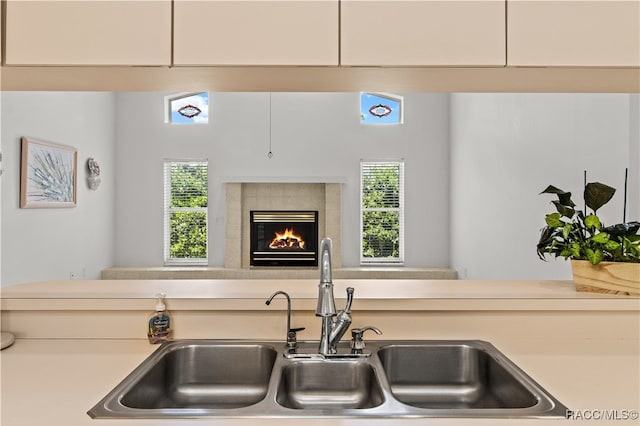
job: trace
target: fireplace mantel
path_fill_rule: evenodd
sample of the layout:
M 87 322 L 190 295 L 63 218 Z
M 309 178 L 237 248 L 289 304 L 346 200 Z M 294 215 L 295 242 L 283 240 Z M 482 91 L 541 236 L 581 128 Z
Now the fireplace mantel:
M 347 182 L 347 178 L 339 176 L 302 176 L 298 177 L 286 176 L 223 176 L 221 179 L 222 183 L 279 183 L 292 184 L 313 183 L 334 184 Z

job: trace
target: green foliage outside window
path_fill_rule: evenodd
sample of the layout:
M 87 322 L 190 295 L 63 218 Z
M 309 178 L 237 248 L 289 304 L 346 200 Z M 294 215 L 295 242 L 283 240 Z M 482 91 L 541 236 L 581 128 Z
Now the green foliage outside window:
M 207 217 L 208 195 L 208 172 L 206 163 L 172 163 L 170 170 L 171 187 L 170 192 L 171 199 L 170 206 L 170 243 L 169 254 L 171 259 L 207 259 Z
M 363 212 L 363 218 L 365 225 L 363 229 L 363 257 L 376 258 L 399 258 L 399 218 L 397 212 L 384 212 L 374 211 L 372 212 Z
M 190 258 L 203 259 L 207 257 L 207 227 L 206 214 L 198 212 L 177 212 L 171 213 L 170 224 L 170 233 L 171 237 L 170 246 L 170 254 L 171 258 Z
M 362 234 L 363 238 L 362 245 L 362 258 L 396 259 L 400 257 L 400 172 L 401 166 L 397 163 L 376 163 L 362 164 Z

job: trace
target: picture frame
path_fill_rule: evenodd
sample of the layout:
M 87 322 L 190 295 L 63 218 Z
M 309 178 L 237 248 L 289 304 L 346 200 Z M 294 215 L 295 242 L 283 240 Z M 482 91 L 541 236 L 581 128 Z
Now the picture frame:
M 21 137 L 21 167 L 20 208 L 66 208 L 75 207 L 77 202 L 77 149 L 69 146 L 42 141 L 25 137 Z

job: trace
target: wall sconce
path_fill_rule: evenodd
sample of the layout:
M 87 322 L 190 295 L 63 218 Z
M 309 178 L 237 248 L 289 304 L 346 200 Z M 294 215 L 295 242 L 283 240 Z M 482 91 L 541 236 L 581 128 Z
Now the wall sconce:
M 89 173 L 87 179 L 88 185 L 90 190 L 96 190 L 99 186 L 101 182 L 100 175 L 100 168 L 98 162 L 94 158 L 90 157 L 87 161 L 87 165 Z

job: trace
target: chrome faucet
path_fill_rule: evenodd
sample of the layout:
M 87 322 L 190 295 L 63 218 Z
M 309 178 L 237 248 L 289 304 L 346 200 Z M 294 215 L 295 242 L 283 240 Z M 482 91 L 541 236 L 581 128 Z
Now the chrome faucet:
M 333 285 L 331 275 L 331 264 L 332 242 L 330 238 L 326 237 L 322 240 L 320 249 L 321 257 L 321 264 L 319 290 L 316 312 L 315 315 L 322 318 L 322 327 L 319 347 L 318 352 L 323 355 L 336 354 L 338 343 L 349 327 L 351 323 L 351 317 L 350 313 L 354 289 L 350 287 L 347 290 L 347 301 L 345 309 L 336 314 L 335 301 L 333 293 Z
M 280 294 L 287 298 L 287 326 L 286 343 L 287 347 L 292 349 L 297 347 L 297 332 L 306 329 L 303 327 L 295 328 L 291 328 L 291 300 L 289 294 L 285 292 L 280 290 L 273 293 L 265 302 L 266 305 L 270 305 L 274 297 Z

